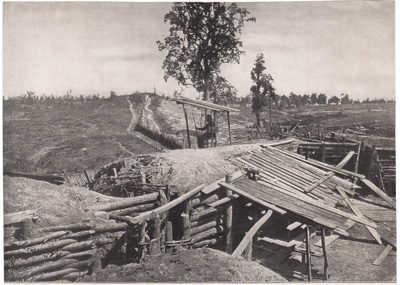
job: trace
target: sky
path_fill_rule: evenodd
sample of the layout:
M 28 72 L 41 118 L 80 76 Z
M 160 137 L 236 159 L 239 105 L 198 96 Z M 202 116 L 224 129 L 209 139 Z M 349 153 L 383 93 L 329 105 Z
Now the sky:
M 135 3 L 83 2 L 3 2 L 3 94 L 6 98 L 23 94 L 30 90 L 40 94 L 62 96 L 70 89 L 75 96 L 92 94 L 109 95 L 111 90 L 121 95 L 136 92 L 153 92 L 155 86 L 158 94 L 171 95 L 173 91 L 181 89 L 172 77 L 165 83 L 163 76 L 162 63 L 166 54 L 158 51 L 156 42 L 168 35 L 168 25 L 163 20 L 165 14 L 171 9 L 172 3 L 139 2 Z M 247 96 L 252 85 L 250 73 L 258 53 L 264 53 L 268 73 L 272 75 L 277 95 L 288 95 L 292 92 L 299 94 L 324 93 L 329 97 L 347 93 L 354 99 L 378 98 L 395 99 L 395 1 L 343 1 L 336 2 L 242 2 L 238 5 L 247 9 L 257 22 L 247 22 L 240 36 L 245 54 L 238 64 L 223 64 L 222 73 L 238 91 L 239 96 Z M 198 96 L 197 92 L 190 88 L 183 88 L 184 95 L 191 97 Z

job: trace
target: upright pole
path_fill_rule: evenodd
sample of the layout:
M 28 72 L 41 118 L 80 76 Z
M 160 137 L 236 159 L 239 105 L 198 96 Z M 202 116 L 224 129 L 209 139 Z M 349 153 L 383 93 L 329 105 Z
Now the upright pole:
M 191 144 L 189 130 L 188 118 L 187 113 L 185 107 L 185 106 L 186 105 L 182 104 L 185 117 L 187 132 L 188 143 L 188 147 L 191 148 Z
M 216 130 L 217 126 L 217 120 L 216 111 L 213 112 L 214 117 L 215 131 L 215 135 L 214 133 L 215 137 L 215 148 L 217 145 L 217 134 Z
M 306 254 L 307 258 L 308 274 L 308 281 L 310 281 L 312 280 L 311 265 L 311 260 L 310 239 L 310 231 L 308 225 L 306 228 Z
M 270 130 L 272 130 L 272 98 L 270 94 Z
M 233 211 L 232 202 L 227 203 L 227 204 L 225 216 L 225 228 L 226 232 L 225 241 L 225 251 L 229 254 L 231 254 L 233 250 L 232 237 L 232 229 Z M 232 181 L 232 175 L 228 174 L 227 174 L 225 179 L 226 183 L 231 183 Z M 228 197 L 232 195 L 233 194 L 231 190 L 227 189 L 226 190 L 226 196 Z
M 325 228 L 322 228 L 321 235 L 321 239 L 323 252 L 324 260 L 324 276 L 325 280 L 328 280 L 328 275 L 327 270 L 329 265 L 328 263 L 326 247 L 325 234 Z
M 228 125 L 229 139 L 230 145 L 232 144 L 231 135 L 230 120 L 230 115 L 228 110 L 227 112 L 227 117 Z

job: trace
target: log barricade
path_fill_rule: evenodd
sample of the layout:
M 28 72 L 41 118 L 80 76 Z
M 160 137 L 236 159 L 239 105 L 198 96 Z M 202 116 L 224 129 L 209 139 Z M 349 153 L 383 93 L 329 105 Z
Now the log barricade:
M 127 240 L 138 239 L 137 230 L 125 235 L 130 228 L 128 223 L 109 221 L 98 223 L 85 221 L 71 224 L 52 226 L 42 228 L 40 236 L 18 241 L 9 241 L 4 244 L 5 276 L 5 281 L 26 281 L 30 282 L 43 281 L 75 281 L 84 275 L 98 272 L 113 258 L 115 259 L 121 247 Z M 166 195 L 161 189 L 159 193 L 152 193 L 132 198 L 127 198 L 120 202 L 97 206 L 86 210 L 103 212 L 109 216 L 123 214 L 127 217 L 133 217 L 145 211 L 154 209 L 166 203 Z M 155 248 L 159 248 L 157 236 L 150 236 L 155 242 Z M 144 238 L 144 244 L 149 245 L 149 240 L 145 233 Z M 161 226 L 156 224 L 155 229 Z
M 160 207 L 139 214 L 134 216 L 126 216 L 118 215 L 115 210 L 109 218 L 128 223 L 129 230 L 135 233 L 132 238 L 137 241 L 130 243 L 135 249 L 126 248 L 126 252 L 129 260 L 135 260 L 139 262 L 144 259 L 147 255 L 156 256 L 165 252 L 172 252 L 176 247 L 181 246 L 189 248 L 195 247 L 211 246 L 232 252 L 232 209 L 235 201 L 240 196 L 232 194 L 230 190 L 218 185 L 219 182 L 229 181 L 230 182 L 243 177 L 240 172 L 236 172 L 208 185 L 201 185 L 169 202 L 159 203 Z

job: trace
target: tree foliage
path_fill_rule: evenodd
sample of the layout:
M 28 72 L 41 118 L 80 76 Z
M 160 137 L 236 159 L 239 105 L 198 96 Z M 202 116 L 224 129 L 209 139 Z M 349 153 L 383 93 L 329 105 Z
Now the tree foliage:
M 261 118 L 260 119 L 261 112 L 263 108 L 269 105 L 268 100 L 273 98 L 275 94 L 275 89 L 272 85 L 273 79 L 271 75 L 266 73 L 266 70 L 264 56 L 262 53 L 257 55 L 256 61 L 253 68 L 251 72 L 251 78 L 254 84 L 252 85 L 250 89 L 252 93 L 252 112 L 256 115 L 257 125 L 260 126 Z
M 160 51 L 167 51 L 166 57 L 163 63 L 164 77 L 166 81 L 171 77 L 176 79 L 179 84 L 186 86 L 191 85 L 199 92 L 203 94 L 205 100 L 208 100 L 213 92 L 216 99 L 218 90 L 213 89 L 214 83 L 218 82 L 220 87 L 228 82 L 219 76 L 220 68 L 223 63 L 239 63 L 240 57 L 245 52 L 241 49 L 242 43 L 238 37 L 246 21 L 255 21 L 255 18 L 249 18 L 249 13 L 246 9 L 238 7 L 235 3 L 231 4 L 220 2 L 207 3 L 205 2 L 198 3 L 194 2 L 180 2 L 174 4 L 171 11 L 165 15 L 164 22 L 170 23 L 169 35 L 162 41 L 157 42 Z

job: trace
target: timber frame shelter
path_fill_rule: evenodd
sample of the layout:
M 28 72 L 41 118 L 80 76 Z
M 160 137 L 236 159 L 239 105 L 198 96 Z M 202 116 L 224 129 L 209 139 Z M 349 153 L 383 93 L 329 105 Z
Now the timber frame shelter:
M 191 144 L 190 140 L 189 129 L 188 118 L 187 113 L 185 108 L 185 104 L 190 105 L 194 107 L 200 108 L 213 111 L 213 120 L 216 125 L 216 113 L 221 112 L 225 112 L 227 113 L 227 117 L 229 137 L 229 142 L 231 146 L 232 142 L 231 136 L 230 119 L 230 112 L 240 112 L 240 110 L 220 105 L 205 101 L 192 99 L 183 97 L 182 97 L 178 99 L 172 99 L 178 104 L 182 104 L 185 117 L 187 132 L 188 145 L 190 149 L 191 148 Z M 215 147 L 217 144 L 217 138 L 215 135 Z

